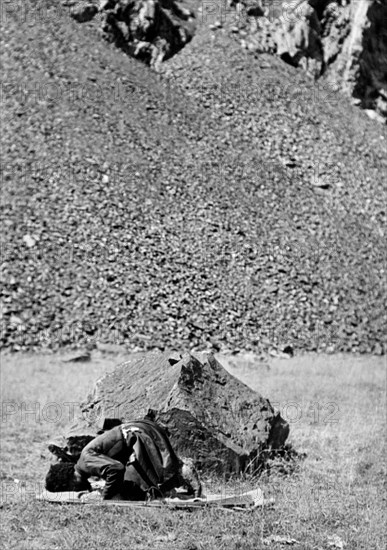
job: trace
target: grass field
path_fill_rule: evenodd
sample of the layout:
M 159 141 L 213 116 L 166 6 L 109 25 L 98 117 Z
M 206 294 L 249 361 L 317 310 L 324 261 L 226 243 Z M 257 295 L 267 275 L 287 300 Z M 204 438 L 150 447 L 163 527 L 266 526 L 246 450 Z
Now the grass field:
M 385 488 L 385 359 L 380 357 L 328 356 L 304 356 L 287 360 L 273 359 L 261 363 L 251 355 L 223 357 L 222 362 L 233 373 L 269 398 L 291 423 L 291 441 L 297 449 L 308 453 L 297 472 L 287 477 L 277 472 L 258 481 L 266 496 L 275 498 L 275 504 L 252 512 L 234 512 L 218 510 L 180 511 L 142 509 L 117 510 L 35 502 L 34 495 L 41 487 L 49 462 L 46 443 L 72 419 L 73 408 L 97 377 L 123 359 L 117 356 L 109 357 L 94 356 L 91 362 L 82 364 L 63 364 L 58 355 L 3 355 L 1 365 L 2 409 L 1 482 L 2 490 L 1 521 L 2 548 L 23 550 L 152 548 L 157 549 L 235 549 L 282 548 L 294 538 L 293 548 L 311 550 L 334 548 L 380 550 L 385 548 L 386 493 Z M 251 487 L 254 483 L 250 480 L 235 480 L 228 485 Z

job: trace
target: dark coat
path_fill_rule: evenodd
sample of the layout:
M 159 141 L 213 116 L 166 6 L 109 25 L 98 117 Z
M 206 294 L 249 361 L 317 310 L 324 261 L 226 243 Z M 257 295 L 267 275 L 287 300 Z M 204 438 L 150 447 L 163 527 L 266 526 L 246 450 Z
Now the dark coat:
M 128 434 L 130 445 L 133 450 L 126 467 L 125 477 L 125 481 L 129 483 L 133 483 L 140 487 L 142 491 L 147 492 L 152 488 L 161 494 L 173 485 L 173 481 L 177 478 L 179 470 L 179 460 L 172 447 L 165 430 L 153 422 L 146 420 L 129 423 L 125 423 L 122 427 L 124 432 L 129 429 Z

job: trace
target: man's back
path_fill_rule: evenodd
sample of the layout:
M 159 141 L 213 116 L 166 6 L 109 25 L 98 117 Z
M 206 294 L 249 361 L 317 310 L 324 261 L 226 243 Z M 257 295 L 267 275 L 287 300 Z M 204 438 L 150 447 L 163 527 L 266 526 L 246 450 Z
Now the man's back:
M 149 420 L 144 420 L 125 423 L 121 427 L 125 438 L 132 449 L 132 453 L 126 468 L 125 481 L 138 485 L 145 492 L 152 488 L 163 491 L 163 487 L 167 487 L 168 483 L 178 476 L 180 464 L 180 462 L 172 447 L 167 435 L 164 429 L 155 423 Z

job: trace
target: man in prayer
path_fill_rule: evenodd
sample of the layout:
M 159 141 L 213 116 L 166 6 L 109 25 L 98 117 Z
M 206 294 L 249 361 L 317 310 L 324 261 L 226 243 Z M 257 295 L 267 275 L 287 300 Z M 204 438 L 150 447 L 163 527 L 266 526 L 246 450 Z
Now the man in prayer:
M 145 419 L 139 421 L 127 422 L 111 429 L 97 436 L 84 447 L 76 464 L 63 462 L 52 465 L 46 477 L 46 489 L 51 492 L 72 491 L 90 491 L 91 487 L 88 478 L 95 476 L 106 481 L 100 497 L 102 500 L 118 499 L 141 500 L 166 496 L 174 488 L 183 485 L 196 496 L 201 496 L 201 484 L 192 460 L 179 458 L 174 451 L 165 430 L 151 420 Z

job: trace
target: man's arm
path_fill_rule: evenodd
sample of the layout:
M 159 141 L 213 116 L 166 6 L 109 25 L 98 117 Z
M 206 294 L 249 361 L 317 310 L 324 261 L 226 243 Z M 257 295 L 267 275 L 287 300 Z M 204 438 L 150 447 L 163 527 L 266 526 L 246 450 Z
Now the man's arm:
M 123 464 L 117 461 L 113 461 L 113 459 L 108 459 L 115 463 L 108 464 L 102 468 L 101 477 L 105 479 L 106 481 L 105 485 L 102 492 L 102 498 L 105 500 L 112 499 L 116 495 L 122 491 L 123 485 L 124 480 L 125 468 Z
M 102 498 L 105 500 L 110 499 L 122 491 L 125 471 L 125 466 L 120 462 L 111 458 L 107 455 L 99 454 L 91 450 L 85 450 L 82 454 L 75 468 L 84 475 L 91 476 L 98 476 L 106 480 L 105 486 L 102 492 Z

